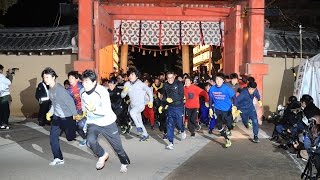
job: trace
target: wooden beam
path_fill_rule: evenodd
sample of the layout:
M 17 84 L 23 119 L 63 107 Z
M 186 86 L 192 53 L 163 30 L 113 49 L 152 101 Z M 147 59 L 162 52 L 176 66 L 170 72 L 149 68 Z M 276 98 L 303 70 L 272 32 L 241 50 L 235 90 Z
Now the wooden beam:
M 110 4 L 130 4 L 134 3 L 145 4 L 202 4 L 219 5 L 227 5 L 231 4 L 232 0 L 142 0 L 144 1 L 138 0 L 101 0 L 101 3 Z
M 229 15 L 231 8 L 193 8 L 171 7 L 139 7 L 119 6 L 107 6 L 105 5 L 104 7 L 109 14 L 112 15 L 125 15 L 133 17 L 137 15 L 160 16 L 195 16 L 200 18 L 203 17 L 226 17 Z
M 220 21 L 224 22 L 226 18 L 225 17 L 209 16 L 178 16 L 152 15 L 113 15 L 112 18 L 116 20 L 152 20 L 171 21 Z
M 93 7 L 92 0 L 79 0 L 79 44 L 78 59 L 81 60 L 93 60 L 93 22 Z

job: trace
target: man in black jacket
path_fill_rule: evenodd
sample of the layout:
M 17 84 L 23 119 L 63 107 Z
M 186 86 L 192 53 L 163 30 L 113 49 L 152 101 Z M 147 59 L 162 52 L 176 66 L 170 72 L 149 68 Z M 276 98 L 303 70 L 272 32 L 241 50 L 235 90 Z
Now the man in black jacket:
M 175 77 L 173 72 L 167 72 L 167 81 L 164 85 L 164 95 L 163 100 L 168 104 L 167 115 L 167 137 L 169 141 L 169 145 L 166 148 L 170 150 L 174 149 L 173 141 L 174 137 L 174 129 L 176 126 L 181 133 L 181 139 L 185 139 L 186 135 L 183 123 L 184 119 L 184 88 L 182 82 L 175 80 Z
M 38 122 L 39 126 L 43 126 L 45 125 L 47 121 L 46 120 L 46 114 L 49 110 L 51 105 L 51 102 L 49 98 L 48 92 L 49 86 L 44 83 L 44 81 L 43 81 L 39 83 L 36 90 L 35 97 L 38 100 L 39 104 L 38 120 Z M 43 75 L 42 73 L 42 77 L 43 79 Z

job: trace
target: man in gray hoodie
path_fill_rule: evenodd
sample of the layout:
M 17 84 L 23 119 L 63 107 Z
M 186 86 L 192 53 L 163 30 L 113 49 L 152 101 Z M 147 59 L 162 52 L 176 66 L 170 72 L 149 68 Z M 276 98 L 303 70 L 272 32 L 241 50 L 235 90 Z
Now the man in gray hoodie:
M 149 135 L 147 132 L 142 120 L 141 113 L 144 111 L 146 103 L 150 109 L 151 108 L 153 107 L 153 93 L 151 89 L 140 80 L 138 79 L 139 75 L 140 75 L 138 70 L 134 69 L 130 69 L 127 74 L 129 75 L 129 81 L 124 84 L 124 87 L 122 92 L 121 93 L 121 97 L 123 98 L 127 95 L 129 95 L 130 100 L 129 113 L 137 128 L 138 133 L 142 133 L 142 135 L 140 139 L 140 141 L 146 141 L 149 139 Z
M 76 107 L 72 98 L 61 84 L 55 82 L 57 77 L 58 77 L 56 73 L 52 68 L 48 67 L 42 71 L 42 76 L 45 83 L 50 87 L 49 92 L 49 98 L 52 103 L 51 107 L 49 111 L 46 115 L 46 119 L 51 122 L 51 116 L 52 118 L 50 134 L 50 143 L 52 152 L 54 157 L 53 161 L 48 164 L 54 166 L 64 164 L 64 161 L 62 153 L 60 149 L 59 138 L 60 134 L 62 130 L 65 132 L 67 141 L 71 141 L 74 140 L 76 136 L 76 123 L 72 117 L 77 115 Z

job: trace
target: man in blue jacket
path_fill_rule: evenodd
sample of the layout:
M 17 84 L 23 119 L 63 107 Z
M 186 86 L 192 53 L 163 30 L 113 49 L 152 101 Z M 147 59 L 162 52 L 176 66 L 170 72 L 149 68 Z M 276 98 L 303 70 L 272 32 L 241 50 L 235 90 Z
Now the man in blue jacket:
M 220 132 L 220 134 L 224 137 L 226 141 L 225 146 L 226 148 L 230 147 L 232 143 L 228 136 L 229 135 L 231 134 L 230 131 L 232 128 L 232 116 L 231 112 L 232 108 L 232 102 L 234 101 L 235 93 L 233 89 L 226 84 L 224 83 L 225 77 L 226 76 L 222 73 L 217 73 L 216 76 L 216 85 L 210 87 L 209 94 L 210 105 L 209 114 L 211 118 L 216 117 L 217 122 L 216 123 L 217 127 Z
M 251 81 L 250 83 L 249 81 L 247 88 L 245 88 L 241 91 L 239 96 L 237 98 L 235 105 L 241 112 L 240 116 L 241 116 L 243 124 L 247 127 L 248 127 L 248 120 L 250 119 L 252 121 L 254 138 L 253 137 L 253 142 L 258 143 L 260 142 L 258 136 L 259 129 L 258 124 L 257 113 L 253 103 L 254 93 L 257 87 L 257 86 L 256 82 Z

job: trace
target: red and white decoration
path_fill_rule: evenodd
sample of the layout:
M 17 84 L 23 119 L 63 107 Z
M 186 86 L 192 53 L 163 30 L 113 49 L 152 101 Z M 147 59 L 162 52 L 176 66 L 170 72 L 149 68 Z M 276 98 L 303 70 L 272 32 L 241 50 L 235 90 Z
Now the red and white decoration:
M 119 45 L 123 44 L 136 45 L 142 46 L 143 45 L 159 46 L 168 45 L 210 45 L 219 46 L 223 42 L 224 26 L 224 22 L 217 22 L 183 21 L 146 21 L 124 20 L 114 20 L 114 43 Z

